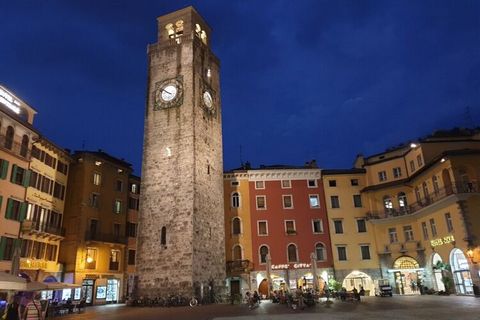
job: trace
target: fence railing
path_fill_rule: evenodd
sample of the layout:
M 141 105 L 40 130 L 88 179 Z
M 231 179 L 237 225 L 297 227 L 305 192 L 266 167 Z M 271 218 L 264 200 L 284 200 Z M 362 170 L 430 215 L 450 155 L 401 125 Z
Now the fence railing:
M 30 232 L 35 231 L 41 233 L 46 233 L 60 236 L 64 237 L 65 235 L 65 228 L 60 227 L 47 224 L 32 220 L 24 220 L 22 223 L 22 231 L 25 232 Z
M 249 260 L 236 260 L 232 261 L 227 261 L 226 264 L 227 268 L 227 272 L 233 273 L 236 272 L 248 272 L 252 270 L 253 268 L 253 263 Z
M 478 184 L 471 182 L 467 182 L 465 183 L 455 183 L 449 186 L 442 188 L 438 189 L 424 197 L 418 201 L 409 205 L 407 204 L 401 207 L 397 208 L 385 208 L 384 211 L 371 211 L 367 213 L 367 219 L 384 219 L 414 214 L 420 210 L 429 206 L 453 194 L 474 193 L 478 192 Z

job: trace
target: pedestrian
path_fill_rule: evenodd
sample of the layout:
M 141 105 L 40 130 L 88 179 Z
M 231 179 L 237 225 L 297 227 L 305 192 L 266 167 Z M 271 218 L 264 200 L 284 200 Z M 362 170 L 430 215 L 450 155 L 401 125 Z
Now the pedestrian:
M 360 286 L 360 291 L 359 292 L 360 296 L 365 296 L 365 291 L 363 287 L 364 286 Z
M 20 314 L 19 305 L 17 300 L 16 297 L 12 296 L 10 299 L 10 300 L 5 313 L 5 320 L 19 320 L 20 318 Z
M 37 293 L 33 298 L 28 299 L 21 319 L 24 320 L 42 320 L 44 319 L 42 315 L 42 307 L 40 301 L 40 294 Z
M 298 300 L 298 307 L 303 310 L 304 309 L 303 292 L 302 286 L 299 286 L 296 291 L 296 297 Z
M 353 297 L 355 300 L 360 301 L 360 296 L 357 289 L 355 288 L 357 287 L 353 287 L 352 294 L 353 292 Z

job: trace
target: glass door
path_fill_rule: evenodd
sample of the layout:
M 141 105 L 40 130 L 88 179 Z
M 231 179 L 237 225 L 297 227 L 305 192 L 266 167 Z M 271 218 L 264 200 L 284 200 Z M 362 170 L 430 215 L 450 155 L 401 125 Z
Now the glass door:
M 106 299 L 107 303 L 114 303 L 118 301 L 118 291 L 119 287 L 118 280 L 114 279 L 109 279 L 108 281 L 107 279 L 107 284 Z

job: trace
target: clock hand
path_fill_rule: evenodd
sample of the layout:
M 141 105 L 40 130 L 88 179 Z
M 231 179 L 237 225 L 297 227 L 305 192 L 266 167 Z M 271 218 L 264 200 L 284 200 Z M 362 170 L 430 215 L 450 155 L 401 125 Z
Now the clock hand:
M 165 89 L 163 89 L 163 91 L 170 95 L 172 94 L 172 93 Z

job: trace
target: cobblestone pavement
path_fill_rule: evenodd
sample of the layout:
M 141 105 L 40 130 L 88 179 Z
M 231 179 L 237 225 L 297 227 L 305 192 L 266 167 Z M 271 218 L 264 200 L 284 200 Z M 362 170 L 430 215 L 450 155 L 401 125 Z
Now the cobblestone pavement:
M 363 299 L 361 303 L 335 301 L 329 308 L 322 302 L 313 307 L 295 311 L 290 309 L 283 305 L 274 304 L 269 302 L 262 302 L 258 308 L 250 310 L 244 305 L 215 305 L 199 306 L 194 308 L 186 307 L 164 308 L 136 308 L 119 305 L 100 306 L 87 308 L 86 312 L 57 318 L 64 320 L 133 320 L 156 320 L 160 319 L 179 320 L 187 319 L 204 320 L 248 320 L 252 319 L 265 320 L 283 320 L 295 318 L 295 320 L 326 319 L 352 319 L 373 320 L 380 319 L 384 320 L 423 319 L 448 320 L 466 319 L 480 320 L 480 299 L 471 297 L 449 296 L 395 296 L 391 298 L 369 297 Z

